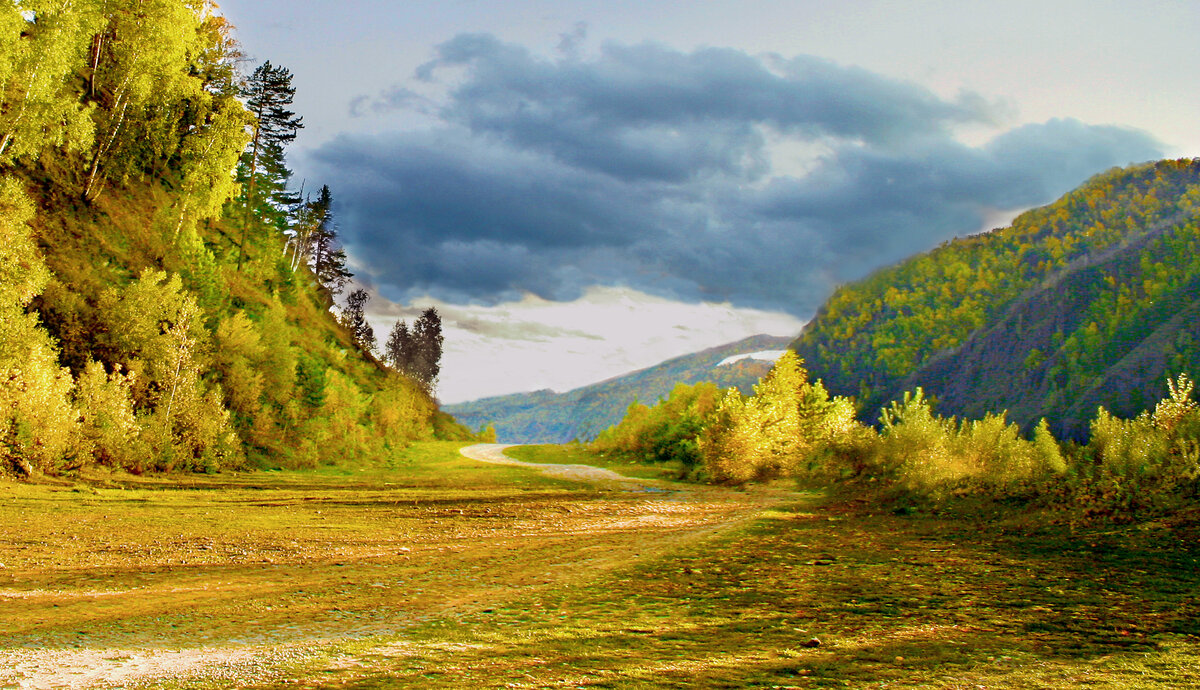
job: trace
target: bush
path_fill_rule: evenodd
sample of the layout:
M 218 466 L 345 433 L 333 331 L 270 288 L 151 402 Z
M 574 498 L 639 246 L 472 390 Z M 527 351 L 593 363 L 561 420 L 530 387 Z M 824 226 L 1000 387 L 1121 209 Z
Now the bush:
M 835 444 L 857 428 L 852 400 L 830 397 L 821 382 L 809 383 L 802 361 L 792 352 L 788 350 L 754 389 L 754 395 L 746 397 L 733 390 L 727 391 L 710 422 L 699 437 L 698 448 L 710 477 L 719 482 L 736 484 L 756 479 L 781 476 L 812 478 L 832 474 L 834 469 L 830 464 Z
M 391 372 L 385 381 L 383 389 L 373 396 L 367 412 L 368 427 L 373 431 L 380 453 L 403 448 L 413 441 L 426 438 L 431 430 L 431 418 L 437 407 L 422 387 L 410 378 Z
M 74 383 L 68 370 L 58 366 L 56 354 L 43 339 L 48 340 L 27 315 L 22 315 L 0 328 L 0 340 L 11 355 L 20 351 L 9 338 L 14 330 L 26 331 L 31 342 L 24 350 L 23 362 L 18 363 L 11 358 L 0 367 L 0 467 L 6 466 L 27 475 L 35 471 L 51 472 L 76 466 L 85 452 L 79 426 L 79 414 L 72 404 L 71 397 Z M 12 329 L 18 324 L 26 328 Z
M 52 471 L 65 467 L 84 451 L 78 423 L 79 414 L 72 404 L 73 380 L 68 370 L 59 366 L 57 347 L 33 314 L 26 313 L 26 307 L 45 286 L 50 276 L 30 235 L 27 223 L 33 216 L 33 207 L 14 179 L 0 179 L 0 469 L 12 469 L 27 475 L 35 470 Z
M 893 482 L 893 490 L 914 498 L 940 501 L 952 495 L 976 495 L 1000 498 L 1037 493 L 1048 479 L 1065 471 L 1065 465 L 1057 443 L 1050 434 L 1044 421 L 1038 426 L 1033 442 L 1023 438 L 1018 427 L 1006 420 L 1005 414 L 989 414 L 980 420 L 958 420 L 936 416 L 922 389 L 918 388 L 882 411 L 876 469 Z
M 83 436 L 95 459 L 103 464 L 140 471 L 145 468 L 148 452 L 141 438 L 141 429 L 134 411 L 131 396 L 134 374 L 121 372 L 119 368 L 109 375 L 100 363 L 93 361 L 88 364 L 79 379 L 75 394 L 75 401 L 81 411 Z
M 1075 502 L 1085 505 L 1085 513 L 1110 515 L 1126 515 L 1173 508 L 1195 495 L 1200 467 L 1200 412 L 1191 397 L 1195 384 L 1182 373 L 1175 381 L 1168 380 L 1169 395 L 1156 406 L 1153 413 L 1145 412 L 1133 419 L 1125 420 L 1113 416 L 1101 407 L 1091 425 L 1091 437 L 1071 471 L 1071 496 Z
M 619 424 L 602 432 L 590 446 L 592 451 L 618 454 L 644 461 L 657 462 L 679 462 L 686 468 L 695 467 L 700 461 L 698 439 L 705 427 L 709 424 L 716 409 L 720 390 L 715 384 L 702 382 L 694 385 L 678 384 L 667 398 L 651 408 L 636 402 L 630 404 L 625 416 Z

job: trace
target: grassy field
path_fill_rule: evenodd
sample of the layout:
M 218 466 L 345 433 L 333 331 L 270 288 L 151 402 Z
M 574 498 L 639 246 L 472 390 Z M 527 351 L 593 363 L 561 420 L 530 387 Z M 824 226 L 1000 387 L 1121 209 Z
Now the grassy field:
M 867 505 L 769 487 L 740 491 L 676 485 L 667 492 L 600 491 L 521 468 L 479 464 L 457 455 L 457 444 L 427 444 L 387 464 L 336 471 L 151 479 L 122 476 L 87 476 L 74 485 L 0 483 L 0 686 L 307 687 L 892 687 L 997 688 L 1058 687 L 1200 687 L 1200 530 L 1193 519 L 1084 529 L 1039 526 L 1030 518 L 980 521 L 872 514 Z M 543 462 L 577 462 L 583 458 L 541 449 Z

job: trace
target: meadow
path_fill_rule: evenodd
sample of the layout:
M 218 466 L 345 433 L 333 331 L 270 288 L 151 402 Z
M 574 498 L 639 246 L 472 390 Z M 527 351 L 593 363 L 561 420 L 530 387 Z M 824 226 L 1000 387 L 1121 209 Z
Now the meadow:
M 1200 526 L 1193 515 L 1133 525 L 1058 525 L 1017 510 L 973 516 L 898 515 L 863 500 L 798 491 L 784 483 L 740 489 L 676 483 L 647 472 L 634 491 L 556 479 L 531 469 L 479 463 L 459 455 L 460 443 L 418 443 L 387 461 L 320 470 L 144 477 L 94 470 L 68 479 L 0 485 L 0 686 L 13 687 L 788 687 L 1200 687 Z M 523 461 L 581 462 L 576 448 L 514 448 Z

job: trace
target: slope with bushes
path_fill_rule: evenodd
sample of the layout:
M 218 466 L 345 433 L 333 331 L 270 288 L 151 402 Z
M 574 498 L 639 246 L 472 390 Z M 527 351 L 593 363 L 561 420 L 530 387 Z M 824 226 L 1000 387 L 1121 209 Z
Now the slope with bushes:
M 99 463 L 138 472 L 153 470 L 211 471 L 229 467 L 296 465 L 353 461 L 435 433 L 462 434 L 416 383 L 381 367 L 349 338 L 330 312 L 334 291 L 314 274 L 308 261 L 294 261 L 294 213 L 278 198 L 247 199 L 243 153 L 258 124 L 241 103 L 232 30 L 207 2 L 167 1 L 156 3 L 86 1 L 28 11 L 13 5 L 0 9 L 0 351 L 0 472 L 66 472 Z M 274 170 L 274 179 L 286 188 L 287 170 Z

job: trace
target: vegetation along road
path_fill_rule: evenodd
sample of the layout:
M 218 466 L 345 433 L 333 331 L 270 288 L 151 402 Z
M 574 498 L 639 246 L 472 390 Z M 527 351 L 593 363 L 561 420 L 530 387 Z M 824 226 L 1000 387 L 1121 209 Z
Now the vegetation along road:
M 616 467 L 622 476 L 590 477 L 571 448 L 542 446 L 509 449 L 523 464 L 482 463 L 459 454 L 460 443 L 420 443 L 386 463 L 308 471 L 154 478 L 96 472 L 69 483 L 0 483 L 0 684 L 15 687 L 746 687 L 1177 687 L 1200 684 L 1196 522 L 1186 520 L 1128 528 L 1050 528 L 1020 522 L 873 514 L 862 505 L 770 486 L 738 490 L 670 482 L 660 468 Z M 495 461 L 500 449 L 477 446 L 466 453 Z M 526 466 L 539 459 L 557 465 L 543 473 Z

